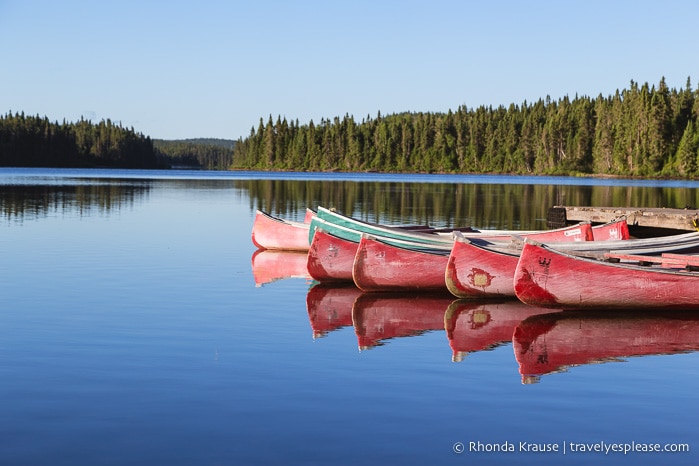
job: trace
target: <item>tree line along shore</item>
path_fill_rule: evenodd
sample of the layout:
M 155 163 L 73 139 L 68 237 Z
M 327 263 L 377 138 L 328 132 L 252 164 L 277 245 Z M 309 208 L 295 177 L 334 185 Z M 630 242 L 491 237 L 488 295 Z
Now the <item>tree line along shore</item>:
M 550 97 L 508 106 L 468 108 L 464 105 L 444 113 L 407 112 L 389 115 L 368 116 L 359 121 L 349 115 L 304 124 L 278 116 L 260 120 L 247 137 L 235 141 L 209 140 L 158 141 L 107 120 L 96 124 L 82 119 L 76 123 L 50 123 L 48 119 L 9 113 L 0 119 L 0 166 L 100 166 L 130 168 L 161 168 L 184 166 L 214 169 L 294 171 L 361 171 L 427 173 L 490 173 L 509 174 L 691 178 L 699 174 L 699 91 L 692 91 L 689 77 L 684 88 L 671 90 L 663 77 L 657 86 L 631 81 L 629 87 L 606 97 L 568 96 L 553 101 Z
M 0 166 L 10 167 L 119 168 L 161 169 L 183 167 L 216 170 L 230 169 L 232 163 L 234 141 L 215 139 L 197 139 L 170 141 L 154 139 L 106 119 L 96 123 L 83 119 L 77 122 L 51 122 L 48 118 L 9 112 L 0 118 Z

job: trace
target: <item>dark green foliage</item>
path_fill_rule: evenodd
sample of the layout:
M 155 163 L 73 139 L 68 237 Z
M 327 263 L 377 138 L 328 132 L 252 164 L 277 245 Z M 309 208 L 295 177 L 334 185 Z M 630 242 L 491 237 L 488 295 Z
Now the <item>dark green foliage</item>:
M 305 125 L 270 115 L 266 122 L 262 117 L 247 138 L 236 141 L 217 139 L 194 139 L 174 141 L 157 141 L 107 120 L 96 124 L 82 119 L 75 123 L 56 123 L 45 118 L 10 113 L 0 117 L 0 166 L 94 167 L 150 168 L 182 166 L 210 169 L 239 169 L 317 171 L 352 171 L 544 174 L 568 175 L 583 174 L 653 177 L 696 177 L 699 173 L 699 99 L 688 78 L 685 89 L 669 89 L 663 77 L 657 87 L 631 82 L 629 88 L 609 96 L 564 98 L 553 102 L 549 96 L 536 102 L 497 108 L 483 106 L 473 109 L 462 106 L 446 113 L 408 113 L 368 116 L 360 122 L 348 115 Z
M 135 132 L 133 128 L 127 129 L 108 120 L 96 124 L 83 119 L 75 123 L 64 123 L 50 122 L 47 117 L 27 116 L 22 113 L 8 114 L 0 117 L 0 166 L 47 167 L 102 167 L 135 168 L 157 168 L 158 164 L 152 141 L 147 137 Z
M 163 166 L 172 167 L 182 167 L 199 168 L 213 170 L 222 170 L 229 169 L 232 163 L 235 141 L 220 139 L 187 139 L 185 140 L 154 140 L 154 146 L 157 152 L 158 159 Z
M 630 82 L 630 88 L 610 96 L 563 98 L 553 102 L 549 96 L 545 100 L 506 107 L 459 108 L 446 114 L 424 113 L 407 113 L 369 117 L 358 123 L 350 115 L 301 126 L 270 115 L 266 123 L 262 118 L 247 138 L 239 140 L 235 148 L 233 167 L 243 169 L 311 171 L 322 170 L 408 172 L 549 174 L 564 175 L 586 174 L 655 177 L 693 177 L 699 175 L 697 132 L 699 101 L 688 78 L 685 90 L 668 89 L 663 77 L 657 87 Z
M 182 142 L 189 143 L 197 145 L 212 146 L 216 146 L 228 149 L 233 149 L 235 145 L 235 140 L 216 138 L 191 138 L 189 139 L 171 141 L 166 142 Z M 155 143 L 163 141 L 164 140 L 155 140 Z

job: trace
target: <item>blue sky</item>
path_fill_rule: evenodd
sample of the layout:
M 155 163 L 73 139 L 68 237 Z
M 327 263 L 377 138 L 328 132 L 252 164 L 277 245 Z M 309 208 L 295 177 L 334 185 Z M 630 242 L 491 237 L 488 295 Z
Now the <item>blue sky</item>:
M 461 106 L 506 105 L 550 97 L 555 100 L 566 95 L 606 96 L 635 82 L 657 84 L 664 75 L 668 86 L 683 89 L 689 76 L 694 90 L 699 79 L 699 37 L 696 32 L 699 4 L 696 0 L 641 1 L 611 0 L 503 1 L 437 0 L 413 1 L 361 0 L 343 1 L 152 1 L 0 0 L 0 39 L 3 51 L 0 67 L 0 110 L 45 116 L 52 120 L 111 119 L 154 138 L 173 139 L 208 137 L 234 139 L 247 136 L 260 119 L 279 115 L 301 123 L 350 114 L 357 118 L 408 111 L 444 112 Z

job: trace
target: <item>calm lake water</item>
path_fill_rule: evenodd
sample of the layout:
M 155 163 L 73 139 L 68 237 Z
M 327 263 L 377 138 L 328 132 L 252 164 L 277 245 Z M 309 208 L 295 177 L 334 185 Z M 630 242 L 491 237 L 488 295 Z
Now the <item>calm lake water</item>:
M 480 464 L 583 464 L 676 465 L 699 464 L 699 352 L 699 314 L 558 313 L 511 303 L 468 303 L 442 296 L 362 295 L 353 288 L 313 286 L 298 268 L 304 256 L 285 255 L 280 266 L 264 266 L 280 257 L 256 253 L 249 236 L 256 207 L 298 220 L 306 207 L 333 206 L 353 215 L 390 222 L 425 220 L 437 225 L 464 224 L 500 228 L 542 228 L 547 209 L 555 203 L 683 207 L 697 204 L 697 183 L 524 177 L 344 175 L 27 169 L 0 169 L 0 297 L 0 464 L 7 465 Z

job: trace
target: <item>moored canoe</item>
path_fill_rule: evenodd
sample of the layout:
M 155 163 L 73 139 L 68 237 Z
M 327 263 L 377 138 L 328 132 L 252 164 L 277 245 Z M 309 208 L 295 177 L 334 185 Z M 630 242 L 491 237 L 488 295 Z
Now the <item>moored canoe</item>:
M 515 298 L 513 281 L 515 269 L 519 260 L 520 249 L 517 244 L 498 245 L 477 240 L 471 240 L 461 237 L 457 237 L 450 253 L 445 269 L 445 283 L 447 288 L 455 297 L 473 299 Z
M 445 280 L 445 270 L 449 256 L 450 247 L 440 249 L 421 247 L 417 245 L 407 246 L 399 246 L 368 235 L 364 235 L 358 246 L 352 270 L 353 281 L 357 287 L 364 291 L 397 291 L 401 290 L 442 291 L 447 292 Z
M 478 240 L 471 240 L 457 236 L 448 261 L 445 276 L 447 288 L 455 297 L 472 299 L 515 297 L 514 282 L 514 273 L 519 260 L 522 245 L 519 241 L 506 244 L 496 244 Z M 593 256 L 607 253 L 620 253 L 650 255 L 659 255 L 664 252 L 699 251 L 699 233 L 695 232 L 663 237 L 636 239 L 564 243 L 551 243 L 554 247 L 576 254 Z
M 308 272 L 312 278 L 320 282 L 336 282 L 341 281 L 352 282 L 352 269 L 357 249 L 358 243 L 350 240 L 333 235 L 322 228 L 317 228 L 313 237 L 307 256 L 307 268 Z
M 326 208 L 318 207 L 317 215 L 311 222 L 309 234 L 309 245 L 317 228 L 322 228 L 331 234 L 358 242 L 361 234 L 369 234 L 385 238 L 429 244 L 448 244 L 452 242 L 451 234 L 453 230 L 443 230 L 432 228 L 426 225 L 389 225 L 366 222 L 352 217 L 346 216 Z M 467 226 L 466 230 L 471 230 Z
M 573 254 L 529 240 L 525 240 L 514 276 L 515 295 L 524 303 L 547 307 L 570 309 L 642 309 L 699 309 L 699 298 L 695 292 L 699 283 L 699 273 L 683 270 L 697 261 L 697 256 L 682 255 L 667 261 L 664 268 L 660 266 L 661 259 L 643 257 L 639 263 L 638 256 L 632 257 L 635 263 L 614 257 L 615 262 Z M 657 261 L 659 265 L 651 265 Z
M 251 235 L 253 244 L 260 249 L 273 249 L 286 250 L 307 251 L 310 245 L 308 237 L 309 233 L 310 223 L 315 214 L 312 210 L 307 209 L 305 218 L 303 222 L 282 219 L 273 216 L 261 210 L 257 210 L 253 223 L 252 233 Z

